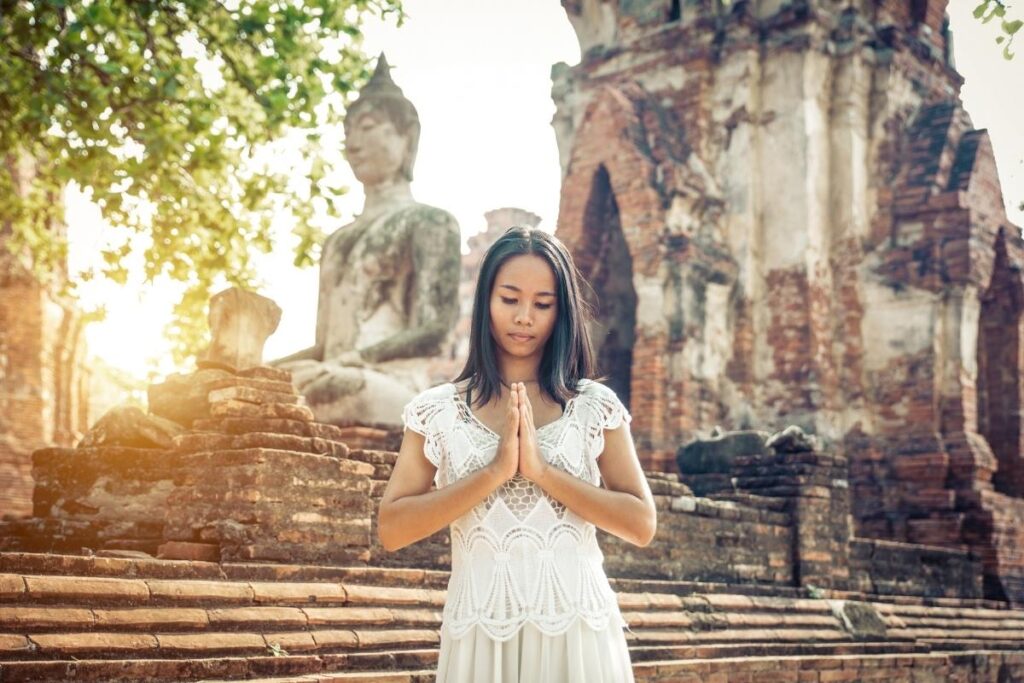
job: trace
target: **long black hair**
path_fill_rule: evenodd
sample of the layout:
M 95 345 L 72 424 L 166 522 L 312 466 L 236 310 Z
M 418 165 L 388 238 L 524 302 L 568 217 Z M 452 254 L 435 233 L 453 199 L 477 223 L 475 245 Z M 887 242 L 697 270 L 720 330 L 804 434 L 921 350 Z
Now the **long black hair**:
M 577 384 L 581 379 L 590 378 L 594 371 L 593 351 L 587 326 L 591 311 L 581 291 L 583 281 L 563 243 L 551 234 L 537 229 L 522 227 L 511 227 L 488 248 L 481 265 L 474 297 L 468 360 L 455 382 L 468 381 L 467 393 L 475 405 L 486 405 L 494 396 L 500 396 L 502 381 L 497 364 L 495 342 L 491 334 L 490 317 L 490 301 L 497 272 L 509 258 L 530 253 L 543 258 L 553 271 L 556 282 L 557 312 L 554 329 L 545 346 L 538 376 L 540 387 L 551 397 L 562 405 L 577 394 Z

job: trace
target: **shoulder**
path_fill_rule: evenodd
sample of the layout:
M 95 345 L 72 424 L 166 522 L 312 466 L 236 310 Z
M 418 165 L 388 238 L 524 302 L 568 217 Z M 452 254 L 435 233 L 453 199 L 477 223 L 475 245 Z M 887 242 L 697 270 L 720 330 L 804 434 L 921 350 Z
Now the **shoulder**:
M 441 401 L 450 401 L 455 394 L 456 390 L 455 385 L 450 383 L 444 383 L 425 390 L 416 395 L 409 403 L 429 403 Z
M 595 397 L 616 397 L 614 391 L 602 384 L 594 380 L 588 379 L 582 379 L 577 383 L 576 390 L 581 395 L 594 398 Z
M 452 231 L 458 234 L 459 230 L 458 222 L 452 214 L 440 208 L 424 204 L 414 203 L 403 208 L 397 213 L 405 222 L 418 225 L 416 227 L 446 231 Z
M 617 395 L 612 389 L 596 381 L 585 379 L 576 384 L 582 402 L 592 418 L 605 429 L 613 429 L 619 427 L 623 421 L 629 422 L 631 418 L 629 412 Z
M 435 433 L 440 429 L 444 429 L 453 418 L 455 410 L 453 399 L 455 392 L 455 386 L 449 383 L 436 386 L 421 392 L 415 396 L 407 403 L 402 412 L 402 419 L 405 426 L 425 436 Z

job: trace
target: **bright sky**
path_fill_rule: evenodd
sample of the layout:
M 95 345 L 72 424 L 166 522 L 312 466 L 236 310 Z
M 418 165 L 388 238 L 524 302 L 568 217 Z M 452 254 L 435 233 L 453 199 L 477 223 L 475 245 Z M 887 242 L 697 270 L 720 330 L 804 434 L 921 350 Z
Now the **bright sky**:
M 543 228 L 553 229 L 557 217 L 560 172 L 554 134 L 550 122 L 555 109 L 550 96 L 550 68 L 556 62 L 578 63 L 580 54 L 576 37 L 558 0 L 404 0 L 408 19 L 400 29 L 376 23 L 367 27 L 365 46 L 370 55 L 385 51 L 393 68 L 392 77 L 419 110 L 422 132 L 412 191 L 419 201 L 444 208 L 457 216 L 465 238 L 485 228 L 484 211 L 512 205 L 541 215 Z M 1012 100 L 1024 84 L 1024 43 L 1015 61 L 1006 62 L 994 42 L 994 26 L 981 26 L 969 16 L 975 2 L 950 0 L 956 64 L 966 79 L 961 95 L 976 127 L 989 129 L 1011 220 L 1024 225 L 1024 214 L 1015 208 L 1024 197 L 1024 135 L 1018 125 L 1021 104 Z M 163 331 L 181 287 L 163 281 L 148 287 L 139 279 L 123 287 L 100 281 L 83 284 L 79 294 L 84 309 L 106 305 L 107 320 L 92 325 L 85 331 L 90 352 L 113 366 L 139 377 L 184 370 L 171 365 Z M 265 285 L 258 291 L 282 304 L 284 312 L 278 331 L 268 340 L 265 357 L 274 359 L 313 343 L 317 290 L 315 268 L 300 271 L 291 266 L 293 243 L 284 226 L 278 251 L 258 263 Z M 97 261 L 114 230 L 101 222 L 98 210 L 73 191 L 67 199 L 71 273 Z M 349 178 L 350 194 L 342 199 L 346 219 L 361 208 L 362 197 L 358 184 Z

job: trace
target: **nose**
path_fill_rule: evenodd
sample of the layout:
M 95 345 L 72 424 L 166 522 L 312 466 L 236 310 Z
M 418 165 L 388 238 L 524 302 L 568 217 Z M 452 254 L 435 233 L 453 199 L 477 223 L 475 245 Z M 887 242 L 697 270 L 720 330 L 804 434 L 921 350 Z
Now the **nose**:
M 530 307 L 527 305 L 522 305 L 517 308 L 514 319 L 515 325 L 528 326 L 532 326 L 532 319 L 530 315 Z

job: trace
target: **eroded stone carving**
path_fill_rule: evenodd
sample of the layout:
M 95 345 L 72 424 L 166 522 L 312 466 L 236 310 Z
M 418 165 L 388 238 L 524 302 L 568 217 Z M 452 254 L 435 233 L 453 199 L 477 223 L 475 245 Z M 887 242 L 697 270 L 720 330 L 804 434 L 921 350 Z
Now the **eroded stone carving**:
M 392 80 L 386 59 L 381 55 L 372 78 L 349 109 L 345 121 L 346 157 L 365 192 L 365 205 L 359 217 L 330 235 L 322 248 L 316 338 L 315 345 L 274 363 L 292 372 L 295 385 L 304 395 L 319 421 L 337 423 L 353 422 L 399 424 L 401 407 L 427 384 L 426 360 L 439 354 L 458 316 L 458 289 L 460 262 L 459 229 L 455 218 L 446 211 L 415 202 L 410 188 L 420 129 L 417 111 Z
M 268 337 L 276 330 L 281 318 L 282 310 L 272 299 L 236 287 L 231 287 L 213 296 L 210 301 L 209 318 L 212 339 L 209 348 L 196 360 L 199 368 L 217 368 L 237 371 L 261 365 L 264 346 Z

